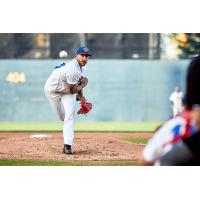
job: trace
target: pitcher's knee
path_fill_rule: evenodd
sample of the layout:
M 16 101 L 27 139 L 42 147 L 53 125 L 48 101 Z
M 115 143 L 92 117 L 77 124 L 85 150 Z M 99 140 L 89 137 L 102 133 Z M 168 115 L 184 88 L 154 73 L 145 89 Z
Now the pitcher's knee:
M 65 120 L 65 116 L 63 114 L 59 114 L 59 118 L 62 122 L 63 121 Z

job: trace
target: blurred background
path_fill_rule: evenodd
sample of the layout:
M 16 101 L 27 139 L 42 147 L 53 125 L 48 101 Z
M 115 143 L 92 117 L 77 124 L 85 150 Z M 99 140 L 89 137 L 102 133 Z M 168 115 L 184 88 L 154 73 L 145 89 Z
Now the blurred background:
M 68 51 L 69 58 L 73 57 L 76 48 L 81 45 L 88 45 L 94 52 L 93 58 L 96 59 L 169 59 L 187 59 L 199 52 L 200 44 L 200 33 L 0 33 L 0 59 L 36 59 L 40 58 L 49 59 L 53 59 L 58 58 L 59 52 L 64 49 Z
M 82 116 L 78 117 L 78 121 L 163 121 L 168 119 L 171 114 L 169 96 L 176 86 L 179 86 L 184 93 L 185 87 L 185 75 L 188 63 L 191 58 L 200 52 L 200 34 L 196 33 L 0 33 L 0 122 L 28 121 L 49 122 L 58 121 L 57 115 L 53 112 L 44 95 L 43 90 L 45 82 L 52 71 L 54 66 L 72 59 L 75 55 L 76 48 L 82 45 L 88 46 L 92 51 L 93 55 L 87 65 L 89 83 L 85 90 L 85 97 L 93 103 L 94 108 L 90 114 L 86 117 Z M 59 52 L 63 50 L 67 51 L 68 55 L 67 59 L 59 58 Z

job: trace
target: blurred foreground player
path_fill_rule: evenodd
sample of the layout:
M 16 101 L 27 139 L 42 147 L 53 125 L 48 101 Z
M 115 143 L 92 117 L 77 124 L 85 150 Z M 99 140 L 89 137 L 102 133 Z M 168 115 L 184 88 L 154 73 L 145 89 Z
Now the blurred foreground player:
M 197 130 L 194 123 L 193 118 L 193 113 L 192 108 L 196 105 L 200 105 L 200 92 L 199 88 L 200 82 L 200 56 L 196 56 L 198 57 L 193 58 L 189 65 L 187 72 L 186 81 L 186 91 L 184 101 L 185 110 L 181 113 L 163 125 L 155 134 L 152 139 L 150 139 L 147 145 L 144 149 L 143 153 L 143 157 L 140 161 L 140 165 L 162 165 L 161 161 L 162 157 L 172 150 L 174 147 L 183 143 L 183 140 L 187 140 L 196 134 L 197 134 Z M 184 154 L 180 152 L 180 157 Z
M 192 105 L 192 122 L 195 127 L 196 131 L 196 134 L 194 134 L 189 137 L 183 138 L 183 142 L 180 143 L 172 148 L 169 152 L 162 156 L 159 160 L 160 165 L 167 166 L 200 166 L 200 93 L 199 89 L 200 79 L 199 81 L 200 73 L 200 60 L 199 56 L 197 57 L 196 57 L 188 70 L 187 79 L 187 87 L 185 100 L 187 104 Z

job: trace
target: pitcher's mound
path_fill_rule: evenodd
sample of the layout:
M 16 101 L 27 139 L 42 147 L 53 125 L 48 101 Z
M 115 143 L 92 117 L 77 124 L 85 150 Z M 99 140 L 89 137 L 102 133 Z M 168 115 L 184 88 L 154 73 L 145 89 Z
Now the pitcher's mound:
M 61 132 L 55 133 L 54 132 L 48 133 L 42 133 L 38 132 L 34 133 L 26 132 L 16 133 L 0 133 L 0 159 L 33 160 L 63 161 L 72 162 L 94 162 L 98 161 L 103 162 L 112 161 L 137 161 L 141 157 L 143 149 L 146 144 L 135 143 L 129 142 L 124 140 L 124 138 L 148 138 L 153 135 L 150 133 L 87 133 L 80 133 L 76 132 L 75 135 L 73 147 L 73 155 L 67 155 L 63 153 L 63 136 Z

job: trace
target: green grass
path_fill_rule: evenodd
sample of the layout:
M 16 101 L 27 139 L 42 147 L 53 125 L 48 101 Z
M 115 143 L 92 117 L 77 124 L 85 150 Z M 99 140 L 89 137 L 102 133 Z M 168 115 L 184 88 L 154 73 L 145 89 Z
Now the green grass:
M 77 122 L 75 126 L 75 131 L 93 131 L 98 132 L 96 131 L 103 132 L 152 132 L 163 122 Z M 40 123 L 36 122 L 1 122 L 0 125 L 0 131 L 40 131 L 62 131 L 62 122 L 42 122 Z
M 61 131 L 62 129 L 62 123 L 54 122 L 43 123 L 35 122 L 1 122 L 0 125 L 0 131 Z
M 0 166 L 136 166 L 137 164 L 137 163 L 133 161 L 129 161 L 123 162 L 122 161 L 118 162 L 86 162 L 82 163 L 78 162 L 73 163 L 71 162 L 65 162 L 47 161 L 42 161 L 24 160 L 0 160 Z
M 130 142 L 143 144 L 147 144 L 147 143 L 149 139 L 145 138 L 126 138 L 122 139 L 122 140 Z

